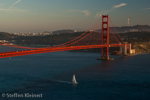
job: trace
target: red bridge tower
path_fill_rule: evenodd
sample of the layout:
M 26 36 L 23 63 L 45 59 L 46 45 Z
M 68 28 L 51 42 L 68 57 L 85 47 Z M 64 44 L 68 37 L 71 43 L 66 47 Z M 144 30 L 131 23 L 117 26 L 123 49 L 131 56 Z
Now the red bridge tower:
M 112 60 L 114 59 L 110 59 L 109 56 L 109 46 L 110 48 L 109 43 L 109 15 L 102 15 L 102 45 L 106 45 L 106 47 L 102 48 L 101 54 L 102 52 L 101 56 L 102 57 L 97 60 Z

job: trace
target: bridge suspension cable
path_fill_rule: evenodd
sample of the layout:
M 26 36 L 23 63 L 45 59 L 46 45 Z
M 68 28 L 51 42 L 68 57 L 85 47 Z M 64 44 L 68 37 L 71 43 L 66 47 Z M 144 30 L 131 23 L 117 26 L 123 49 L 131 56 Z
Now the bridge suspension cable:
M 101 17 L 88 29 L 88 30 L 79 36 L 75 38 L 74 39 L 69 41 L 65 43 L 54 46 L 51 46 L 54 47 L 63 46 L 64 44 L 64 46 L 71 42 L 72 42 L 78 39 L 82 36 L 84 35 L 90 30 L 100 21 Z M 50 48 L 51 48 L 51 47 L 50 47 Z
M 73 44 L 82 40 L 91 34 L 99 27 L 101 27 L 99 26 L 103 23 L 101 22 L 93 31 L 89 33 L 85 36 L 78 40 L 64 46 L 68 46 L 72 44 Z
M 111 28 L 110 30 L 111 32 L 115 38 L 118 42 L 119 44 L 119 41 L 114 34 Z
M 110 21 L 117 34 L 122 42 L 123 44 L 124 42 L 118 33 L 111 20 L 110 18 Z
M 50 47 L 46 47 L 49 48 L 62 46 L 68 45 L 67 44 L 72 42 L 82 37 L 83 36 L 90 30 L 100 21 L 101 17 L 88 29 L 88 30 L 79 36 L 74 39 L 69 41 L 65 43 L 54 46 Z M 2 43 L 8 46 L 9 47 L 19 48 L 24 49 L 45 49 L 43 48 L 36 48 L 26 47 L 14 45 L 11 45 L 7 43 L 1 42 Z M 81 40 L 84 38 L 80 39 Z M 87 38 L 87 35 L 86 36 Z
M 129 44 L 120 44 L 119 41 L 120 40 L 124 43 L 122 39 L 121 38 L 117 32 L 117 34 L 117 35 L 113 33 L 112 29 L 110 29 L 111 32 L 115 38 L 116 39 L 110 38 L 109 27 L 109 15 L 104 15 L 103 17 L 102 15 L 102 22 L 98 25 L 96 25 L 99 21 L 101 18 L 101 16 L 94 25 L 90 27 L 87 31 L 83 33 L 79 36 L 74 39 L 62 44 L 50 47 L 40 48 L 23 47 L 23 46 L 12 45 L 8 43 L 0 42 L 1 47 L 1 51 L 5 51 L 0 53 L 0 58 L 2 58 L 18 56 L 28 55 L 41 53 L 54 52 L 59 51 L 76 50 L 83 49 L 98 48 L 102 48 L 103 54 L 101 55 L 103 55 L 101 59 L 105 59 L 108 60 L 109 58 L 109 47 L 116 47 L 125 46 L 129 46 Z M 100 33 L 100 34 L 103 34 L 100 36 L 98 32 L 94 32 L 101 24 L 102 26 L 102 33 Z M 119 43 L 116 44 L 112 43 L 110 45 L 109 41 L 110 39 L 115 40 Z M 89 30 L 96 26 L 93 31 L 89 32 Z M 116 32 L 118 31 L 115 28 L 113 24 L 112 24 Z M 118 40 L 118 37 L 115 37 L 118 35 L 120 39 Z M 92 45 L 88 43 L 90 41 L 91 44 L 92 42 Z M 93 43 L 95 42 L 99 44 L 97 44 Z M 107 20 L 105 19 L 106 17 L 107 19 Z M 99 43 L 102 42 L 102 44 Z M 107 29 L 106 27 L 107 25 Z M 97 37 L 94 37 L 95 36 Z M 79 44 L 81 45 L 78 45 Z

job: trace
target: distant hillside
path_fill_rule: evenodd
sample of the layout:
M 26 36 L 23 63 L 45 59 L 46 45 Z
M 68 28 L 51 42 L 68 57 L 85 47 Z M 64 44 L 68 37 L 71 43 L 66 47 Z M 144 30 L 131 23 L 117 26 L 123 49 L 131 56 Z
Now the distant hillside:
M 115 30 L 116 29 L 118 33 L 122 33 L 131 32 L 139 32 L 146 31 L 150 31 L 150 26 L 148 25 L 137 25 L 135 26 L 127 26 L 119 27 L 115 27 L 115 29 L 113 28 L 114 27 L 110 27 L 110 32 L 113 31 L 111 32 L 116 33 L 116 31 Z M 100 30 L 96 30 L 99 31 L 101 32 L 101 28 Z
M 55 34 L 68 33 L 74 33 L 74 30 L 56 30 L 58 31 L 54 31 L 51 33 Z
M 8 40 L 12 38 L 12 35 L 8 34 L 10 33 L 0 32 L 0 40 Z
M 130 32 L 126 33 L 121 33 L 119 34 L 121 38 L 123 38 L 126 42 L 130 42 L 131 41 L 132 42 L 145 42 L 150 41 L 150 32 Z M 130 41 L 129 41 L 129 40 L 130 40 Z

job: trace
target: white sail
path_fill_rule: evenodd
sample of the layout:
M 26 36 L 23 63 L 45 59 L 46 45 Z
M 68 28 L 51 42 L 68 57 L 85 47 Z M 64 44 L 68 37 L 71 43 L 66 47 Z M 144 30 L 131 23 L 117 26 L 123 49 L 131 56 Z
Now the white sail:
M 74 84 L 78 84 L 76 81 L 75 76 L 76 75 L 73 75 L 72 82 Z

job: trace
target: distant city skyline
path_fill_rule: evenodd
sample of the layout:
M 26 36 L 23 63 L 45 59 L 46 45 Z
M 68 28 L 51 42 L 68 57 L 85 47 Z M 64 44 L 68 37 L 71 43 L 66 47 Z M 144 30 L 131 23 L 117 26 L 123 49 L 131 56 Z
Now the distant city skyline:
M 128 22 L 128 17 L 130 17 L 130 26 L 137 25 L 150 25 L 150 19 L 149 21 L 150 15 L 150 0 L 0 0 L 0 10 L 1 16 L 0 27 L 0 31 L 7 32 L 37 32 L 52 31 L 64 29 L 81 30 L 86 30 L 92 26 L 99 18 L 102 15 L 109 15 L 111 20 L 115 26 L 121 27 L 122 26 L 127 26 Z

